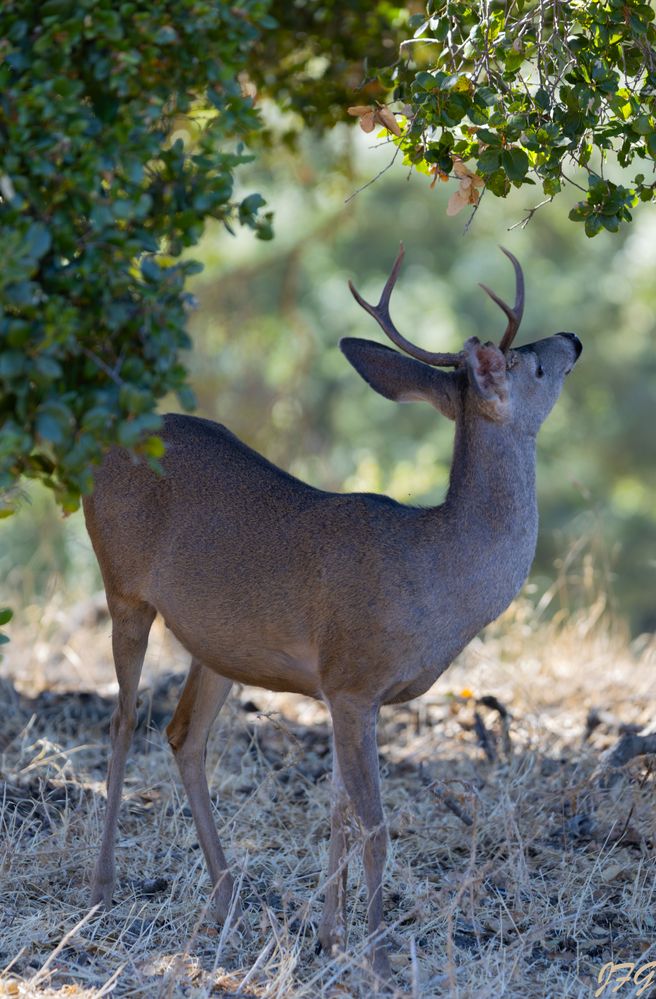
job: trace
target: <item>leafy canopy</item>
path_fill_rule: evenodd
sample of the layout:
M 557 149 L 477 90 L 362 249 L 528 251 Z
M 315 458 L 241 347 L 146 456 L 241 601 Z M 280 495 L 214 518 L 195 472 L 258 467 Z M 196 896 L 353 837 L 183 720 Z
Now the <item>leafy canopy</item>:
M 261 214 L 262 198 L 256 193 L 237 201 L 233 195 L 233 169 L 248 158 L 238 142 L 259 126 L 250 98 L 243 94 L 237 76 L 258 33 L 267 23 L 266 2 L 249 0 L 233 5 L 206 0 L 161 0 L 156 4 L 102 0 L 11 0 L 3 6 L 0 75 L 0 223 L 3 233 L 0 276 L 0 489 L 10 488 L 21 475 L 38 478 L 53 488 L 65 511 L 74 509 L 91 484 L 92 465 L 111 442 L 134 448 L 154 463 L 162 453 L 156 399 L 174 390 L 184 406 L 194 405 L 178 355 L 190 343 L 185 328 L 188 301 L 183 284 L 196 265 L 178 258 L 184 249 L 198 242 L 207 218 L 250 226 L 263 239 L 271 236 L 269 217 Z
M 65 510 L 73 510 L 92 483 L 92 467 L 111 443 L 132 447 L 155 465 L 162 452 L 156 402 L 172 390 L 186 407 L 194 405 L 178 355 L 187 346 L 185 278 L 198 267 L 180 254 L 199 240 L 207 220 L 250 226 L 261 239 L 272 235 L 260 194 L 234 197 L 234 172 L 248 157 L 244 143 L 286 141 L 285 126 L 262 129 L 251 95 L 267 96 L 311 127 L 325 128 L 342 118 L 351 103 L 362 126 L 384 123 L 407 163 L 438 178 L 456 174 L 461 186 L 451 208 L 477 204 L 481 188 L 503 198 L 512 186 L 539 185 L 549 200 L 558 194 L 576 164 L 588 172 L 588 186 L 570 218 L 584 222 L 587 235 L 618 228 L 638 201 L 654 198 L 656 70 L 653 6 L 634 0 L 574 0 L 570 3 L 431 0 L 423 14 L 416 3 L 258 0 L 163 0 L 150 4 L 129 0 L 7 0 L 0 15 L 0 255 L 0 490 L 10 490 L 24 474 L 50 485 Z
M 631 209 L 640 201 L 653 200 L 656 186 L 653 175 L 656 152 L 656 29 L 652 4 L 638 0 L 574 0 L 565 4 L 516 0 L 511 4 L 497 0 L 430 0 L 426 12 L 409 19 L 414 33 L 402 42 L 399 63 L 378 73 L 378 82 L 401 106 L 407 122 L 402 135 L 394 141 L 404 153 L 404 163 L 445 178 L 460 160 L 485 180 L 485 190 L 504 198 L 513 186 L 538 185 L 550 200 L 572 179 L 569 171 L 581 166 L 587 174 L 586 195 L 570 213 L 571 220 L 584 222 L 588 237 L 603 230 L 616 231 L 622 222 L 631 220 Z

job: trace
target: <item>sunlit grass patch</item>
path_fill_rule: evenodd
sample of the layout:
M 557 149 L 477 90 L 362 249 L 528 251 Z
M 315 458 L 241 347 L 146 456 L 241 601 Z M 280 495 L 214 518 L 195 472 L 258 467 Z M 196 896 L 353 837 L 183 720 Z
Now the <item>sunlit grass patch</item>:
M 40 622 L 26 621 L 15 634 L 3 667 L 3 704 L 0 946 L 1 994 L 48 996 L 139 996 L 368 997 L 377 991 L 364 956 L 365 893 L 357 849 L 351 866 L 348 949 L 340 955 L 315 954 L 316 928 L 321 909 L 329 824 L 330 732 L 325 707 L 300 697 L 277 695 L 253 688 L 239 689 L 222 714 L 211 740 L 208 767 L 216 820 L 245 902 L 248 936 L 214 925 L 202 853 L 162 730 L 176 699 L 185 657 L 159 627 L 153 635 L 133 752 L 129 764 L 117 846 L 118 882 L 112 911 L 88 915 L 88 884 L 102 823 L 108 723 L 114 696 L 107 619 L 95 601 L 64 615 L 53 603 Z M 379 742 L 391 846 L 385 881 L 387 922 L 397 994 L 416 997 L 456 995 L 521 997 L 590 996 L 607 961 L 649 961 L 654 931 L 654 780 L 649 757 L 634 759 L 611 780 L 603 768 L 603 752 L 615 743 L 622 727 L 647 725 L 654 700 L 654 646 L 645 640 L 631 647 L 622 631 L 583 609 L 549 622 L 521 600 L 482 639 L 477 639 L 427 695 L 410 704 L 382 711 Z

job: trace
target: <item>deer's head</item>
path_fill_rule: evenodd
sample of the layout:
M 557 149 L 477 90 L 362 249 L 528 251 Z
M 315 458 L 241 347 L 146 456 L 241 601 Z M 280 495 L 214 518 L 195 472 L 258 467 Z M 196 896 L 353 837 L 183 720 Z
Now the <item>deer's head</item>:
M 491 342 L 482 343 L 477 337 L 469 338 L 458 353 L 437 353 L 428 351 L 412 343 L 399 333 L 392 322 L 389 312 L 389 300 L 405 253 L 402 245 L 378 304 L 374 306 L 366 302 L 349 281 L 349 287 L 356 300 L 379 324 L 391 341 L 406 353 L 402 354 L 375 342 L 356 338 L 342 338 L 340 347 L 352 365 L 373 388 L 387 398 L 401 402 L 425 400 L 452 420 L 486 420 L 512 430 L 516 434 L 535 435 L 559 396 L 565 376 L 569 373 L 581 353 L 582 345 L 574 333 L 560 333 L 518 348 L 510 348 L 521 322 L 524 304 L 524 281 L 520 264 L 510 252 L 502 250 L 513 264 L 516 277 L 516 299 L 512 308 L 485 285 L 481 286 L 507 316 L 507 326 L 498 346 Z M 446 367 L 455 369 L 448 372 L 439 369 Z

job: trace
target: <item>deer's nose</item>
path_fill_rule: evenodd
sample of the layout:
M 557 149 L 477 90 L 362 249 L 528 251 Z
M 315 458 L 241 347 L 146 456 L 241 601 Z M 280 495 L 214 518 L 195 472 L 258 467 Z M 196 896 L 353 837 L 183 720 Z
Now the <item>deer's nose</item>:
M 582 344 L 578 337 L 574 333 L 568 332 L 560 332 L 559 335 L 566 337 L 571 341 L 575 349 L 576 353 L 576 358 L 577 360 L 582 351 Z

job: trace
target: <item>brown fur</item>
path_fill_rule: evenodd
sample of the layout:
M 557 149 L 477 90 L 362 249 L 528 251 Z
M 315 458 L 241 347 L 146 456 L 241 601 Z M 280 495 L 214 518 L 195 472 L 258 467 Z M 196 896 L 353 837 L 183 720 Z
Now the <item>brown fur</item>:
M 163 426 L 166 451 L 162 478 L 122 450 L 111 450 L 96 475 L 95 491 L 84 503 L 87 525 L 103 575 L 114 628 L 112 641 L 121 694 L 112 725 L 113 756 L 108 782 L 107 816 L 92 898 L 110 904 L 114 882 L 114 839 L 126 757 L 134 724 L 137 687 L 149 629 L 157 611 L 192 656 L 192 670 L 168 731 L 210 870 L 218 916 L 227 917 L 233 886 L 212 819 L 204 767 L 206 737 L 233 680 L 324 699 L 333 716 L 335 797 L 325 909 L 319 937 L 326 948 L 344 939 L 344 885 L 347 845 L 346 802 L 353 808 L 365 831 L 364 859 L 369 895 L 368 926 L 372 937 L 381 930 L 383 871 L 386 843 L 376 752 L 376 717 L 381 704 L 403 701 L 426 691 L 472 637 L 508 605 L 528 574 L 536 543 L 535 438 L 581 348 L 570 335 L 556 335 L 503 356 L 495 347 L 472 340 L 465 345 L 466 367 L 448 374 L 367 340 L 343 340 L 344 354 L 371 385 L 388 399 L 428 401 L 457 424 L 450 488 L 444 505 L 433 509 L 409 508 L 381 495 L 327 493 L 300 482 L 268 462 L 219 424 L 186 416 L 168 415 Z M 374 968 L 388 974 L 385 944 L 373 940 Z M 546 375 L 536 376 L 538 362 Z

